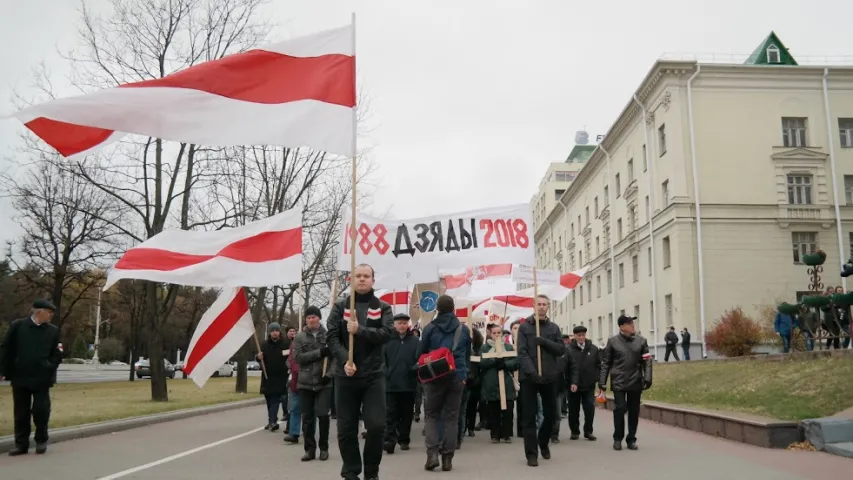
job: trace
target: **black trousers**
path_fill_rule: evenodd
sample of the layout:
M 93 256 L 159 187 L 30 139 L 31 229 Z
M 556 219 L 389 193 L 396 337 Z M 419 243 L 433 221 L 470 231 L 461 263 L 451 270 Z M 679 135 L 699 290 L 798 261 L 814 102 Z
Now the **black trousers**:
M 419 417 L 421 416 L 423 401 L 423 386 L 419 381 L 416 386 L 415 395 L 414 406 L 414 410 L 415 416 Z
M 465 426 L 467 430 L 475 430 L 477 413 L 480 406 L 481 389 L 480 386 L 470 389 L 470 394 L 466 408 L 466 419 Z
M 363 467 L 365 478 L 377 476 L 382 457 L 383 435 L 385 423 L 386 397 L 384 374 L 380 374 L 367 377 L 350 377 L 336 376 L 335 381 L 335 399 L 337 418 L 337 431 L 338 443 L 343 463 L 340 475 L 347 480 L 358 479 Z M 358 425 L 361 414 L 366 433 L 363 457 L 359 450 Z
M 302 430 L 304 441 L 304 448 L 306 452 L 316 452 L 318 446 L 321 451 L 328 451 L 329 447 L 329 438 L 330 420 L 329 416 L 331 403 L 331 389 L 326 389 L 318 391 L 306 389 L 299 389 L 299 405 L 301 414 Z M 319 439 L 316 438 L 315 431 L 315 426 L 319 423 Z
M 384 442 L 387 444 L 395 444 L 408 445 L 411 441 L 410 435 L 414 412 L 415 391 L 409 392 L 390 392 L 386 393 L 386 413 Z
M 507 410 L 501 410 L 500 400 L 486 403 L 489 418 L 490 434 L 492 439 L 506 439 L 512 437 L 513 425 L 513 419 L 514 401 L 510 400 L 506 400 Z
M 525 454 L 537 456 L 540 449 L 547 449 L 549 444 L 557 410 L 556 400 L 557 392 L 557 382 L 538 384 L 530 380 L 526 380 L 521 383 L 521 398 L 523 403 L 522 412 L 522 426 Z M 536 419 L 538 406 L 537 393 L 541 396 L 542 401 L 543 421 L 537 435 L 536 428 Z
M 594 400 L 595 398 L 594 390 L 584 390 L 586 391 L 569 392 L 568 401 L 569 406 L 568 410 L 568 422 L 572 435 L 580 435 L 580 429 L 579 416 L 581 408 L 583 409 L 584 419 L 583 434 L 588 435 L 593 434 L 593 425 L 595 410 Z
M 665 362 L 669 360 L 670 354 L 674 355 L 674 357 L 676 361 L 680 361 L 679 357 L 677 353 L 677 350 L 675 345 L 666 345 L 665 350 Z
M 623 437 L 627 442 L 632 443 L 636 441 L 636 435 L 638 426 L 641 398 L 642 391 L 614 391 L 614 401 L 615 405 L 614 412 L 614 433 L 613 435 L 614 441 L 622 441 Z M 625 435 L 625 417 L 626 411 L 628 418 L 628 429 L 627 438 Z
M 35 434 L 34 439 L 36 443 L 48 443 L 48 425 L 51 409 L 51 403 L 49 393 L 49 388 L 39 389 L 33 389 L 12 385 L 14 421 L 14 431 L 15 443 L 18 448 L 28 448 L 31 429 L 31 417 L 35 427 Z
M 523 399 L 520 390 L 516 400 L 516 429 L 517 437 L 523 437 L 522 419 L 523 403 Z

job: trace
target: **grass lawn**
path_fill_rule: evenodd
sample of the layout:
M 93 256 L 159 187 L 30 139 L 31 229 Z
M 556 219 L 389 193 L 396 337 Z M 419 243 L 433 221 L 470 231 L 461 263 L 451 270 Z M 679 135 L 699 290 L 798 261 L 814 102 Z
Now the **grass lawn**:
M 735 362 L 716 362 L 710 361 L 655 364 L 653 387 L 642 395 L 644 399 L 669 403 L 740 412 L 786 420 L 798 420 L 829 416 L 853 406 L 853 360 L 848 356 L 839 358 L 826 358 L 778 362 L 751 361 Z
M 260 377 L 248 377 L 248 394 L 235 394 L 235 378 L 211 378 L 201 390 L 190 379 L 180 379 L 168 380 L 169 402 L 163 403 L 150 401 L 150 381 L 140 380 L 132 382 L 72 383 L 57 384 L 51 391 L 52 406 L 50 424 L 51 428 L 64 427 L 171 411 L 183 409 L 249 399 L 259 396 Z M 0 395 L 0 436 L 13 434 L 12 392 L 10 387 L 1 387 Z

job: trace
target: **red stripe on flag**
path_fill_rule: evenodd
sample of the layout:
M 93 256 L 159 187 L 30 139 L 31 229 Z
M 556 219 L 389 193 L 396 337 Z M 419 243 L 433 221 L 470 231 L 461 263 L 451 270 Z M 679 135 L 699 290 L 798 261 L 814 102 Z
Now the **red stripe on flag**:
M 379 299 L 391 305 L 408 305 L 410 302 L 410 293 L 405 291 L 399 291 L 397 292 L 391 292 L 384 294 Z
M 127 251 L 116 264 L 114 268 L 124 270 L 142 270 L 171 271 L 191 266 L 219 257 L 250 263 L 259 263 L 284 259 L 302 253 L 302 227 L 292 229 L 273 232 L 265 232 L 239 240 L 227 246 L 214 255 L 198 255 L 153 248 L 134 248 Z
M 189 375 L 203 358 L 231 331 L 238 322 L 249 310 L 249 306 L 244 289 L 240 289 L 235 297 L 230 303 L 216 318 L 201 335 L 188 356 L 185 361 L 184 371 Z
M 468 267 L 464 273 L 453 275 L 448 275 L 444 276 L 445 284 L 446 289 L 455 289 L 463 286 L 467 284 L 471 284 L 472 280 L 482 280 L 487 278 L 506 275 L 510 275 L 512 271 L 512 264 L 492 264 L 475 267 Z
M 494 302 L 491 304 L 494 306 L 498 306 L 495 304 L 504 303 L 515 307 L 528 308 L 533 308 L 535 303 L 533 298 L 512 295 L 508 296 L 498 296 L 494 297 Z
M 577 275 L 573 273 L 565 273 L 560 278 L 560 285 L 566 288 L 570 289 L 574 289 L 581 281 L 582 277 Z
M 52 120 L 43 117 L 39 117 L 25 124 L 28 129 L 55 149 L 61 154 L 66 157 L 88 150 L 106 141 L 114 132 L 110 130 L 84 126 Z

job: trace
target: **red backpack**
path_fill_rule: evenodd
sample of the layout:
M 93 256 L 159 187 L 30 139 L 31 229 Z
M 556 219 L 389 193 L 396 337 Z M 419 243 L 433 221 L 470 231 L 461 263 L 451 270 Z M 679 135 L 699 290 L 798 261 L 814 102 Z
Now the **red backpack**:
M 452 348 L 441 347 L 428 353 L 422 354 L 418 361 L 417 375 L 421 383 L 428 383 L 444 377 L 455 372 L 456 368 L 453 352 L 457 346 L 461 336 L 462 328 L 461 322 L 455 330 Z

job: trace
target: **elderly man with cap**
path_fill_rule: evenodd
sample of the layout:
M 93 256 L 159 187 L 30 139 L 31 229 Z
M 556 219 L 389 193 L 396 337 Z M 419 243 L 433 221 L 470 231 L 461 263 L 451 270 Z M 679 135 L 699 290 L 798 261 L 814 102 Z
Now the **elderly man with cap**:
M 287 393 L 287 385 L 289 372 L 287 359 L 289 342 L 285 340 L 281 334 L 281 328 L 279 323 L 273 322 L 268 327 L 268 337 L 261 346 L 261 350 L 257 355 L 257 360 L 263 363 L 265 375 L 261 379 L 260 391 L 264 395 L 267 407 L 268 421 L 265 430 L 274 431 L 278 430 L 279 426 L 277 418 L 279 409 Z
M 315 306 L 309 306 L 305 312 L 305 325 L 301 332 L 297 334 L 293 342 L 292 350 L 295 362 L 299 364 L 300 373 L 298 380 L 299 399 L 302 418 L 302 425 L 305 453 L 301 461 L 315 460 L 319 446 L 319 460 L 324 461 L 329 458 L 329 444 L 330 412 L 332 400 L 331 377 L 334 372 L 334 362 L 328 362 L 332 354 L 327 344 L 327 330 L 321 324 L 321 311 Z M 315 426 L 319 422 L 319 439 L 315 439 Z
M 621 441 L 625 439 L 629 450 L 637 450 L 636 439 L 642 392 L 652 386 L 652 360 L 646 339 L 635 334 L 634 320 L 637 318 L 621 315 L 618 319 L 619 333 L 609 339 L 603 351 L 598 385 L 603 392 L 606 388 L 608 376 L 610 377 L 610 386 L 614 396 L 614 450 L 622 450 Z M 625 416 L 626 412 L 628 417 L 628 432 L 625 436 Z
M 593 434 L 593 426 L 595 410 L 595 386 L 599 376 L 601 364 L 599 348 L 586 338 L 587 328 L 581 324 L 573 328 L 573 338 L 567 348 L 567 353 L 571 358 L 571 368 L 566 369 L 566 382 L 569 386 L 568 405 L 568 421 L 571 431 L 570 440 L 577 440 L 580 436 L 580 410 L 583 409 L 584 418 L 583 431 L 584 438 L 594 442 L 596 438 Z
M 30 317 L 13 321 L 0 348 L 0 380 L 7 378 L 11 381 L 14 410 L 14 428 L 15 448 L 9 452 L 9 456 L 28 454 L 31 425 L 31 417 L 35 427 L 36 454 L 46 453 L 48 438 L 48 428 L 51 406 L 49 390 L 55 383 L 57 369 L 62 359 L 62 351 L 58 328 L 50 324 L 56 309 L 54 305 L 46 300 L 35 300 Z
M 417 382 L 416 372 L 418 359 L 417 352 L 419 345 L 419 338 L 414 335 L 410 329 L 410 315 L 401 313 L 394 316 L 394 326 L 396 333 L 386 345 L 383 355 L 386 368 L 386 419 L 384 439 L 384 448 L 387 453 L 393 454 L 398 443 L 402 450 L 409 450 L 411 426 L 413 420 L 415 393 Z

